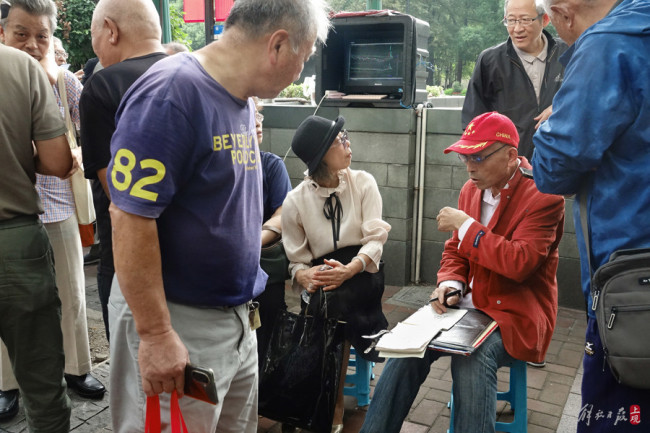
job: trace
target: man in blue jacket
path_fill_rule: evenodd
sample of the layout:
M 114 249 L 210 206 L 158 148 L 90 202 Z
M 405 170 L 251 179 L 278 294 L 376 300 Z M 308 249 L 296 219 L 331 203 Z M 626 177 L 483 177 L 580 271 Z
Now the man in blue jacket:
M 553 102 L 553 114 L 539 129 L 534 138 L 535 152 L 532 163 L 535 180 L 540 192 L 561 194 L 577 194 L 574 215 L 582 269 L 582 290 L 587 301 L 588 323 L 586 338 L 582 392 L 583 403 L 579 417 L 578 432 L 617 432 L 640 431 L 641 414 L 650 409 L 650 392 L 618 384 L 606 366 L 590 295 L 588 258 L 580 221 L 579 199 L 586 194 L 592 272 L 607 261 L 611 253 L 621 249 L 650 247 L 650 104 L 650 3 L 646 0 L 544 0 L 546 9 L 560 36 L 571 46 L 561 60 L 566 63 L 564 82 Z

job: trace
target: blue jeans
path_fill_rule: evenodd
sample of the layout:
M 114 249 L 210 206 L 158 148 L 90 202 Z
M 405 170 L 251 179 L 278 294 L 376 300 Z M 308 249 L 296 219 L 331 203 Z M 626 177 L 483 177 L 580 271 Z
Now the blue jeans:
M 514 360 L 505 350 L 498 328 L 471 356 L 452 355 L 452 373 L 455 410 L 454 427 L 456 433 L 486 433 L 495 431 L 496 413 L 497 371 L 499 367 L 507 365 Z M 359 433 L 398 433 L 413 403 L 421 385 L 429 373 L 431 364 L 441 356 L 448 356 L 442 352 L 428 350 L 423 358 L 402 358 L 390 359 L 384 368 L 377 385 L 363 425 Z

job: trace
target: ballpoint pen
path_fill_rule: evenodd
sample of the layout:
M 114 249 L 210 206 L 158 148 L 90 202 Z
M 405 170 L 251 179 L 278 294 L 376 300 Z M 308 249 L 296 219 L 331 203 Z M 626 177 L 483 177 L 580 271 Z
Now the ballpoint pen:
M 444 296 L 444 300 L 443 305 L 446 307 L 452 308 L 456 308 L 458 307 L 448 305 L 447 303 L 447 299 L 454 296 L 460 296 L 462 292 L 460 289 L 456 289 L 446 293 Z M 439 302 L 439 300 L 436 296 L 435 298 L 431 298 L 428 302 L 428 303 Z

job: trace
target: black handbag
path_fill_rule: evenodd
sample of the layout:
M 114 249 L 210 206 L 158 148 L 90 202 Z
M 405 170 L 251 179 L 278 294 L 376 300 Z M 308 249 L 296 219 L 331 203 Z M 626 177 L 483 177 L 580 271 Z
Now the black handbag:
M 335 319 L 327 316 L 327 306 L 324 302 L 314 315 L 308 315 L 304 309 L 298 314 L 282 311 L 277 317 L 269 345 L 260 370 L 259 401 L 258 410 L 260 415 L 318 433 L 329 433 L 331 429 L 338 392 L 343 353 L 344 336 L 341 327 Z
M 281 236 L 276 241 L 269 245 L 261 248 L 260 265 L 261 267 L 268 276 L 267 284 L 282 283 L 290 277 L 288 269 L 289 265 L 289 261 L 286 255 Z
M 377 351 L 373 349 L 366 351 L 372 344 L 372 340 L 361 337 L 365 335 L 371 335 L 388 328 L 388 322 L 383 313 L 382 304 L 382 298 L 384 291 L 384 264 L 381 260 L 378 272 L 374 273 L 366 272 L 361 272 L 345 282 L 337 289 L 327 292 L 327 303 L 330 317 L 346 322 L 345 329 L 345 335 L 355 349 L 358 355 L 367 360 L 375 362 L 383 362 L 384 358 L 379 357 Z M 333 259 L 345 264 L 349 263 L 358 253 L 362 246 L 358 245 L 341 248 L 313 260 L 314 267 L 323 263 L 325 259 Z M 319 305 L 321 295 L 326 292 L 318 291 L 312 297 L 311 305 Z M 308 309 L 310 313 L 312 307 Z

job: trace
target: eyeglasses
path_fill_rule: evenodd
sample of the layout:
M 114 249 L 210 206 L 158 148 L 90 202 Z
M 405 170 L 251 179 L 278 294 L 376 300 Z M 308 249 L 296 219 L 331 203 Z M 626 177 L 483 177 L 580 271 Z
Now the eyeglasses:
M 68 54 L 66 51 L 62 50 L 55 50 L 55 52 L 54 52 L 56 57 L 60 57 L 64 59 L 66 59 L 68 58 Z
M 509 27 L 513 27 L 517 25 L 515 24 L 519 24 L 526 27 L 532 25 L 533 22 L 540 19 L 540 18 L 544 16 L 544 13 L 540 13 L 539 15 L 534 18 L 529 18 L 527 17 L 518 19 L 510 18 L 504 18 L 502 22 L 503 22 L 504 26 Z
M 260 123 L 262 123 L 264 119 L 264 115 L 259 112 L 256 112 L 255 115 L 255 120 Z
M 476 163 L 474 164 L 479 164 L 483 162 L 491 156 L 500 150 L 509 145 L 505 144 L 504 145 L 492 152 L 486 155 L 481 156 L 473 155 L 468 155 L 458 154 L 458 159 L 459 157 L 460 161 L 466 164 L 469 162 Z
M 349 146 L 349 135 L 347 131 L 348 130 L 343 129 L 337 137 L 339 139 L 341 146 L 346 150 Z M 332 147 L 336 146 L 336 141 L 334 141 L 331 146 Z

